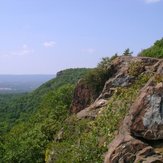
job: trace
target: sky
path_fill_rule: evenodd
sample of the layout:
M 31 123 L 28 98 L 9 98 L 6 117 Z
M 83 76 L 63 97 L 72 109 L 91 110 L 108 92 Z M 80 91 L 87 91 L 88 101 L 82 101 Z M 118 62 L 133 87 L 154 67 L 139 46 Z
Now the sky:
M 163 0 L 0 0 L 0 74 L 55 74 L 59 71 L 67 68 L 88 67 L 95 67 L 100 60 L 104 57 L 110 57 L 116 53 L 122 54 L 125 49 L 130 48 L 136 56 L 141 50 L 150 46 L 157 40 L 163 38 Z

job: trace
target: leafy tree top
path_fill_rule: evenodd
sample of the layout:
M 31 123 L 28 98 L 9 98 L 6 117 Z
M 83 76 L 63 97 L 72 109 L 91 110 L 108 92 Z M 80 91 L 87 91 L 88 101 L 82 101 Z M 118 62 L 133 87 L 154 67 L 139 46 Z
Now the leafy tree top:
M 123 53 L 124 56 L 130 56 L 134 53 L 132 51 L 131 53 L 129 48 L 127 48 Z
M 158 40 L 150 47 L 141 51 L 139 55 L 140 56 L 148 57 L 159 58 L 163 58 L 163 38 L 159 40 Z

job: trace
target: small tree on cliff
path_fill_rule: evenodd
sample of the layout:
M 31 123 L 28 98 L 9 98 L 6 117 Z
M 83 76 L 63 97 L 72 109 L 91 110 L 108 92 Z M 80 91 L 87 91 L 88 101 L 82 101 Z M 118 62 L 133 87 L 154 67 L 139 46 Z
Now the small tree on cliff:
M 100 69 L 106 70 L 108 67 L 110 63 L 111 62 L 109 57 L 106 57 L 102 58 L 102 59 L 100 63 L 98 63 L 97 68 L 102 68 Z
M 124 56 L 130 56 L 134 53 L 132 51 L 131 53 L 129 48 L 127 48 L 123 53 Z

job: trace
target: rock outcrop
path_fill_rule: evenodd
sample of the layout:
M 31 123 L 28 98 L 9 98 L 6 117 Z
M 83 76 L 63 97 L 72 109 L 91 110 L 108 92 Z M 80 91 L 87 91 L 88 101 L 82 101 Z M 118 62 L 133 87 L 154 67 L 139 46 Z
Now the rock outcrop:
M 105 156 L 105 163 L 126 163 L 130 162 L 139 163 L 137 162 L 152 163 L 163 162 L 163 156 L 160 150 L 156 150 L 155 144 L 159 144 L 162 143 L 163 137 L 163 60 L 145 57 L 124 57 L 118 57 L 110 63 L 110 67 L 114 70 L 114 74 L 107 80 L 103 89 L 99 97 L 91 104 L 91 100 L 92 96 L 90 92 L 89 88 L 83 85 L 79 82 L 76 88 L 74 96 L 75 100 L 72 104 L 72 112 L 77 114 L 78 119 L 85 118 L 95 118 L 103 107 L 107 105 L 108 100 L 119 87 L 127 87 L 131 85 L 137 78 L 141 74 L 149 73 L 154 75 L 141 90 L 137 98 L 130 109 L 129 114 L 125 118 L 121 126 L 120 126 L 118 134 L 113 141 L 109 144 L 108 151 Z M 162 145 L 161 150 L 162 150 L 163 146 Z
M 160 60 L 158 64 L 153 67 L 157 67 L 157 71 L 154 75 L 142 89 L 138 97 L 130 109 L 129 115 L 125 119 L 122 126 L 120 127 L 118 135 L 109 146 L 109 150 L 105 158 L 105 163 L 132 162 L 136 163 L 140 162 L 149 163 L 159 162 L 163 162 L 163 155 L 155 150 L 155 144 L 157 144 L 157 141 L 161 141 L 158 143 L 162 143 L 163 137 L 163 80 L 163 60 L 161 63 Z
M 98 97 L 94 96 L 88 85 L 86 85 L 81 79 L 78 83 L 75 89 L 74 95 L 71 107 L 71 113 L 77 113 L 78 118 L 91 117 L 96 117 L 97 113 L 102 109 L 102 107 L 106 106 L 108 100 L 116 90 L 116 88 L 121 87 L 127 87 L 133 83 L 138 75 L 146 71 L 155 71 L 151 68 L 158 62 L 158 59 L 151 58 L 145 57 L 141 57 L 121 56 L 123 57 L 118 57 L 112 61 L 110 65 L 108 66 L 108 73 L 110 72 L 109 71 L 113 71 L 113 75 L 107 80 L 101 93 Z M 133 70 L 131 69 L 133 65 L 136 65 Z M 158 66 L 154 66 L 156 67 L 155 70 Z
M 95 98 L 92 91 L 91 90 L 87 84 L 81 79 L 82 80 L 79 80 L 75 89 L 74 94 L 73 100 L 71 106 L 71 110 L 70 108 L 71 113 L 77 113 L 82 110 L 89 106 L 91 103 L 92 102 L 96 99 Z
M 140 57 L 135 58 L 130 56 L 128 57 L 119 57 L 114 60 L 113 59 L 112 66 L 116 68 L 116 73 L 106 82 L 103 90 L 100 96 L 99 95 L 99 99 L 108 99 L 112 94 L 116 87 L 126 87 L 130 85 L 134 82 L 136 77 L 140 74 L 146 71 L 153 71 L 151 70 L 154 64 L 158 62 L 158 60 L 157 59 Z

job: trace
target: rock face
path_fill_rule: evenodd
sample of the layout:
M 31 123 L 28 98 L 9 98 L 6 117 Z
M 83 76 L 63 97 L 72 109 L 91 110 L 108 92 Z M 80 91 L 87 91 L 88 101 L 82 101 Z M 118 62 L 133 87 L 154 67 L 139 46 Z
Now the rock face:
M 132 121 L 130 129 L 132 134 L 137 137 L 141 137 L 148 140 L 156 140 L 163 139 L 163 99 L 162 101 L 163 95 L 163 84 L 162 82 L 157 84 L 158 85 L 154 85 L 153 81 L 150 81 L 152 82 L 148 84 L 141 93 L 139 97 L 131 109 L 132 112 L 131 113 L 132 116 L 131 121 Z
M 77 112 L 77 117 L 78 119 L 87 118 L 87 117 L 90 118 L 95 118 L 98 114 L 99 111 L 102 110 L 103 107 L 107 104 L 107 100 L 101 99 L 96 101 L 93 103 L 93 104 L 86 108 L 82 110 L 78 113 Z
M 108 98 L 112 96 L 117 87 L 127 87 L 133 83 L 138 74 L 140 74 L 146 71 L 150 71 L 153 67 L 158 61 L 158 59 L 149 58 L 141 57 L 137 57 L 137 58 L 129 56 L 125 56 L 121 57 L 118 57 L 112 61 L 108 68 L 108 71 L 112 71 L 114 72 L 112 76 L 107 80 L 103 89 L 99 97 L 97 97 L 93 94 L 88 85 L 86 85 L 81 79 L 78 83 L 75 89 L 74 95 L 71 107 L 71 113 L 79 113 L 77 114 L 79 118 L 90 117 L 95 117 L 101 108 L 105 106 L 107 103 Z M 136 74 L 133 70 L 133 75 L 131 70 L 131 73 L 130 71 L 132 65 L 136 65 Z M 157 69 L 157 65 L 155 66 L 156 68 L 154 69 Z
M 113 92 L 112 90 L 116 90 L 113 88 L 120 87 L 126 87 L 130 85 L 134 82 L 136 77 L 140 74 L 146 71 L 151 71 L 151 69 L 156 62 L 157 64 L 158 60 L 156 59 L 151 58 L 147 58 L 137 57 L 138 58 L 130 57 L 118 57 L 112 62 L 112 66 L 115 68 L 116 72 L 105 84 L 104 88 L 99 98 L 106 99 L 107 99 L 111 96 Z
M 149 72 L 154 74 L 153 76 L 144 87 L 140 92 L 137 98 L 130 109 L 129 114 L 125 118 L 121 126 L 120 126 L 118 134 L 109 146 L 108 149 L 109 149 L 105 156 L 105 163 L 125 163 L 132 162 L 136 163 L 140 162 L 147 163 L 156 163 L 163 162 L 163 158 L 162 154 L 155 149 L 154 144 L 159 142 L 163 144 L 162 139 L 163 141 L 163 60 L 161 60 L 145 57 L 119 57 L 112 61 L 110 67 L 114 70 L 114 74 L 107 80 L 103 89 L 100 95 L 95 101 L 91 104 L 92 94 L 88 87 L 79 82 L 76 88 L 74 95 L 74 100 L 72 104 L 72 112 L 77 114 L 77 118 L 95 118 L 103 107 L 107 105 L 107 100 L 111 97 L 118 87 L 127 87 L 134 82 L 138 75 Z
M 85 84 L 81 78 L 77 84 L 76 88 L 75 88 L 73 100 L 71 106 L 71 110 L 70 108 L 71 113 L 76 113 L 82 110 L 90 105 L 91 103 L 95 98 L 93 95 L 93 94 L 91 90 L 88 86 L 88 85 Z
M 151 163 L 158 162 L 163 162 L 163 155 L 156 152 L 154 146 L 155 142 L 163 139 L 163 70 L 163 61 L 159 61 L 153 68 L 157 67 L 157 71 L 155 74 L 142 89 L 138 97 L 130 109 L 129 115 L 125 118 L 123 123 L 119 130 L 119 134 L 118 135 L 109 146 L 109 150 L 105 158 L 105 163 L 132 162 L 136 163 L 138 162 Z

